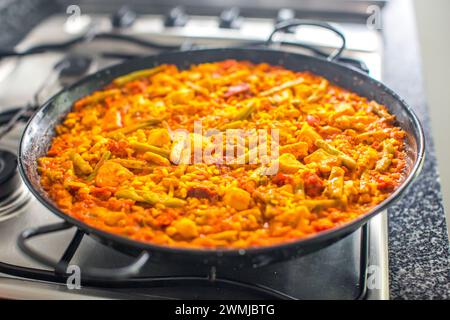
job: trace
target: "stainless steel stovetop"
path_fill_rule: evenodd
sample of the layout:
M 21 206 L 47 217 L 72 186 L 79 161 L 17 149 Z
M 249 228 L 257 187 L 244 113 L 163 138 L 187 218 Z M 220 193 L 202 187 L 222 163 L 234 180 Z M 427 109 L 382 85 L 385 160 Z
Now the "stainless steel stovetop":
M 331 246 L 302 258 L 257 269 L 227 270 L 216 269 L 216 276 L 269 286 L 299 299 L 388 299 L 387 231 L 386 212 L 370 220 L 368 231 L 368 247 L 364 248 L 364 232 L 360 230 Z M 155 288 L 129 288 L 111 289 L 96 287 L 87 287 L 71 290 L 65 285 L 14 277 L 0 273 L 0 298 L 27 299 L 180 298 L 259 298 L 231 288 L 184 286 L 173 288 L 161 287 Z M 192 17 L 184 27 L 166 28 L 163 24 L 163 16 L 145 15 L 139 17 L 133 26 L 125 30 L 117 31 L 161 42 L 224 46 L 250 40 L 265 40 L 273 28 L 273 19 L 244 19 L 240 29 L 219 29 L 216 17 Z M 17 59 L 13 58 L 0 61 L 0 113 L 14 106 L 21 106 L 32 100 L 33 96 L 42 84 L 53 76 L 50 69 L 69 52 L 61 53 L 48 53 Z M 16 244 L 16 240 L 21 231 L 27 228 L 61 221 L 33 198 L 11 219 L 0 223 L 0 262 L 31 268 L 46 269 L 21 253 Z M 57 15 L 49 18 L 36 27 L 16 48 L 22 50 L 43 42 L 66 40 L 94 26 L 97 30 L 111 31 L 110 17 L 103 15 L 84 15 L 76 21 L 71 21 L 66 15 Z M 345 55 L 363 61 L 368 66 L 371 76 L 379 79 L 381 75 L 381 37 L 377 31 L 368 29 L 364 24 L 339 24 L 347 37 L 348 49 Z M 85 236 L 71 263 L 83 270 L 83 266 L 117 267 L 128 264 L 131 259 Z M 112 52 L 150 54 L 154 52 L 133 45 L 126 46 L 109 41 L 97 41 L 79 45 L 71 49 L 70 54 L 83 54 L 93 58 L 94 64 L 90 71 L 116 63 L 121 60 L 106 58 L 100 53 L 104 51 Z M 206 275 L 211 271 L 203 266 L 178 266 L 160 265 L 149 263 L 141 276 Z M 74 229 L 36 240 L 36 247 L 54 257 L 60 257 L 73 235 Z M 326 50 L 338 46 L 337 40 L 320 31 L 305 27 L 296 33 L 286 35 L 292 39 L 316 45 Z M 16 152 L 24 124 L 18 124 L 0 143 L 0 149 L 7 149 Z M 43 88 L 38 99 L 41 103 L 58 90 L 58 85 Z M 366 253 L 369 260 L 363 260 Z

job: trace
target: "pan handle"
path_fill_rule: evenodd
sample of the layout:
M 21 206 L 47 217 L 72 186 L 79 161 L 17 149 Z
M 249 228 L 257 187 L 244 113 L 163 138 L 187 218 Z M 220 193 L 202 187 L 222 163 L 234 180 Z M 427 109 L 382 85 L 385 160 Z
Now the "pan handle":
M 57 261 L 37 251 L 30 246 L 28 241 L 36 237 L 65 230 L 75 227 L 67 222 L 58 223 L 27 229 L 22 232 L 17 241 L 19 248 L 30 257 L 39 262 L 55 270 L 55 273 L 63 277 L 71 276 L 67 272 L 70 261 L 75 253 L 83 237 L 84 232 L 78 229 L 64 253 L 61 259 Z M 147 251 L 142 251 L 138 257 L 131 263 L 127 266 L 113 269 L 108 269 L 92 267 L 81 270 L 81 278 L 90 279 L 113 280 L 118 280 L 136 276 L 149 259 L 150 255 Z
M 282 22 L 275 25 L 273 30 L 269 37 L 266 41 L 266 45 L 268 46 L 274 43 L 273 37 L 277 33 L 281 31 L 286 30 L 292 27 L 298 26 L 302 26 L 307 25 L 320 27 L 331 31 L 337 35 L 341 40 L 342 43 L 340 47 L 330 54 L 327 58 L 327 60 L 332 61 L 338 59 L 346 47 L 346 40 L 344 34 L 339 30 L 330 24 L 326 22 L 310 20 L 296 19 L 291 19 Z M 289 42 L 288 45 L 295 45 L 308 48 L 309 49 L 314 49 L 313 47 L 308 45 L 291 42 Z

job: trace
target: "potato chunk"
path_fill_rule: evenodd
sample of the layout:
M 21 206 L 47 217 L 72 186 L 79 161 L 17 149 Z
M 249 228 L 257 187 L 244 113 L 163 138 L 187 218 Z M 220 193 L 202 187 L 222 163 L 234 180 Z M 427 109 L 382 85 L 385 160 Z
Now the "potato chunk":
M 282 154 L 279 158 L 279 167 L 281 172 L 284 173 L 290 174 L 291 173 L 295 173 L 304 166 L 303 165 L 303 164 L 296 159 L 294 155 L 289 153 L 284 153 L 286 154 Z
M 235 187 L 234 187 L 227 190 L 224 197 L 224 202 L 228 205 L 239 211 L 245 210 L 249 207 L 251 198 L 250 194 L 246 191 L 242 189 Z
M 300 141 L 295 143 L 282 146 L 279 147 L 280 154 L 290 153 L 297 157 L 297 158 L 306 156 L 308 153 L 308 144 L 305 142 Z
M 97 187 L 116 187 L 120 185 L 124 181 L 133 177 L 133 173 L 121 165 L 113 161 L 106 161 L 99 169 L 95 180 Z
M 198 232 L 196 223 L 191 220 L 187 218 L 183 218 L 173 223 L 175 224 L 172 226 L 176 229 L 176 233 L 181 237 L 184 239 L 190 239 L 194 238 L 198 236 Z
M 150 131 L 148 138 L 148 143 L 151 145 L 158 147 L 162 147 L 169 144 L 171 140 L 170 137 L 168 130 L 164 128 L 158 128 Z
M 193 90 L 187 89 L 180 89 L 180 90 L 172 92 L 169 96 L 170 99 L 173 104 L 186 104 L 187 102 L 195 97 L 195 94 Z

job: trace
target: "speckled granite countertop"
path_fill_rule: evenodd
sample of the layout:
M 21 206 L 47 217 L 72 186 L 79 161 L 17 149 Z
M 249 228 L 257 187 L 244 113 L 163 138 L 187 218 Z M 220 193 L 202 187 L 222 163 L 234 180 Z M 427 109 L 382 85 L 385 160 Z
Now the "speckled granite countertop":
M 430 123 L 422 79 L 420 58 L 413 6 L 410 0 L 398 0 L 386 5 L 383 15 L 383 31 L 385 42 L 383 77 L 385 83 L 406 100 L 416 112 L 424 127 L 426 138 L 426 160 L 421 174 L 403 198 L 389 210 L 389 240 L 390 294 L 391 299 L 450 299 L 450 274 L 449 243 L 447 233 L 446 224 L 433 141 L 431 137 Z

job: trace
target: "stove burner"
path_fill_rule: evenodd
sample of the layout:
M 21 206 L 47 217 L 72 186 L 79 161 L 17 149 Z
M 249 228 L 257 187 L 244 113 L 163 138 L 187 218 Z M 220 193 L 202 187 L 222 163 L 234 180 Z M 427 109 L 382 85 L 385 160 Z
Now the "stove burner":
M 17 157 L 12 153 L 8 151 L 4 150 L 0 150 L 0 201 L 10 195 L 16 190 L 20 183 L 20 179 L 18 178 L 16 169 L 17 165 Z
M 11 152 L 4 150 L 0 150 L 0 222 L 7 220 L 22 213 L 25 206 L 31 198 L 30 194 L 23 185 L 17 172 L 17 157 Z
M 8 220 L 19 215 L 25 211 L 24 209 L 31 199 L 31 195 L 28 191 L 24 185 L 20 185 L 20 187 L 11 195 L 0 202 L 0 222 Z

